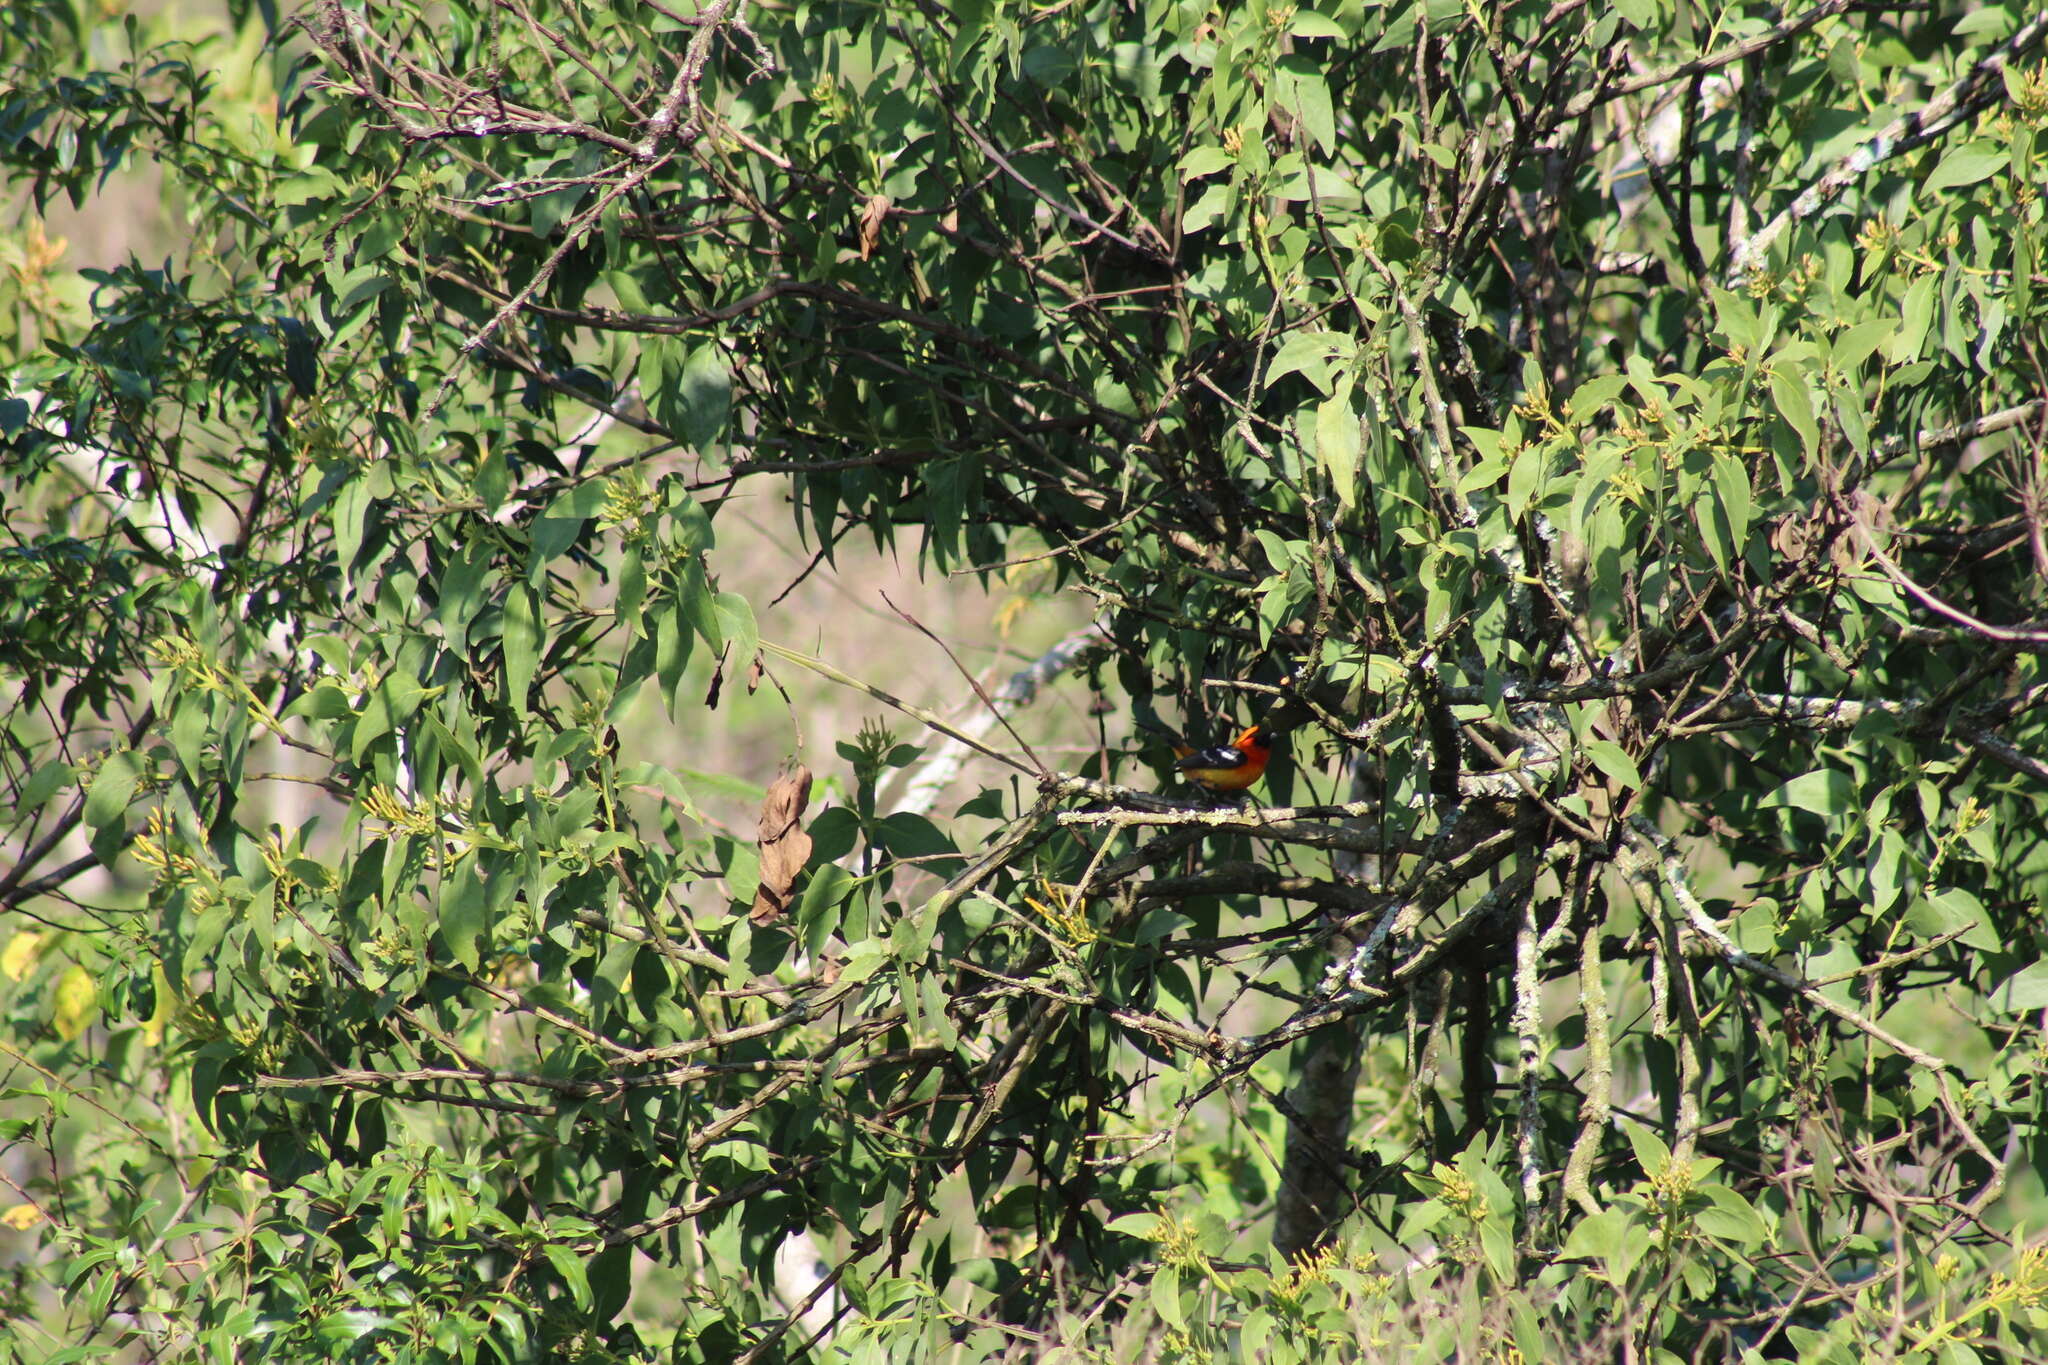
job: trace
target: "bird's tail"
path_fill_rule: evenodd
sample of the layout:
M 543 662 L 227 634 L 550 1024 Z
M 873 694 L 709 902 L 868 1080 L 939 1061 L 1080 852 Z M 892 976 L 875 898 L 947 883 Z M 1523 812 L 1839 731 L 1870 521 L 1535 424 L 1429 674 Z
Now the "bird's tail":
M 1134 723 L 1140 728 L 1158 734 L 1168 742 L 1177 758 L 1183 758 L 1195 752 L 1194 747 L 1188 743 L 1182 735 L 1159 720 L 1149 708 L 1133 712 Z

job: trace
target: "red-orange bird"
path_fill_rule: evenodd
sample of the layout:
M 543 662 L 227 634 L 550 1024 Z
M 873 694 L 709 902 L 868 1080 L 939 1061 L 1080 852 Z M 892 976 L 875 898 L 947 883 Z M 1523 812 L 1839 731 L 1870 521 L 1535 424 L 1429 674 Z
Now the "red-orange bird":
M 1230 744 L 1197 750 L 1175 737 L 1171 743 L 1178 759 L 1176 767 L 1188 780 L 1209 791 L 1233 793 L 1243 791 L 1258 781 L 1266 769 L 1272 750 L 1273 732 L 1262 725 L 1255 724 L 1242 731 Z

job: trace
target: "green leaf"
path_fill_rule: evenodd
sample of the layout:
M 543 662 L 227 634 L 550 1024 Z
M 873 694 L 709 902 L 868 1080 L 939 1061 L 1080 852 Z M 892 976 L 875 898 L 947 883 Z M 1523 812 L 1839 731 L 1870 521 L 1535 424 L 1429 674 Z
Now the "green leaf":
M 1697 1214 L 1696 1223 L 1700 1230 L 1708 1235 L 1747 1246 L 1762 1245 L 1770 1239 L 1770 1230 L 1764 1219 L 1750 1203 L 1734 1190 L 1720 1184 L 1707 1183 L 1694 1186 L 1695 1192 L 1704 1195 L 1711 1203 Z
M 724 649 L 722 626 L 717 610 L 716 597 L 708 581 L 701 557 L 692 557 L 685 568 L 677 589 L 678 598 L 681 608 L 694 628 L 715 655 Z
M 1730 560 L 1739 559 L 1746 543 L 1753 515 L 1752 493 L 1747 470 L 1740 460 L 1725 452 L 1717 452 L 1714 457 L 1713 478 L 1719 506 L 1727 522 L 1730 538 Z
M 1345 509 L 1353 506 L 1357 500 L 1361 437 L 1360 419 L 1353 409 L 1350 397 L 1350 383 L 1348 379 L 1338 383 L 1335 394 L 1318 406 L 1315 427 L 1315 450 L 1318 464 Z
M 572 547 L 580 536 L 584 527 L 602 508 L 606 500 L 609 481 L 599 478 L 580 483 L 558 495 L 533 525 L 532 548 L 528 561 L 528 581 L 538 587 L 544 577 L 546 565 Z
M 1224 182 L 1207 186 L 1193 205 L 1184 212 L 1181 222 L 1182 233 L 1191 234 L 1203 231 L 1226 219 L 1229 213 L 1233 195 L 1232 187 Z
M 1891 318 L 1882 318 L 1845 328 L 1831 343 L 1830 360 L 1840 373 L 1852 377 L 1859 373 L 1867 358 L 1881 347 L 1886 346 L 1899 330 L 1898 320 Z
M 213 695 L 208 692 L 190 692 L 179 697 L 170 711 L 170 746 L 178 758 L 178 765 L 191 780 L 203 780 L 207 771 L 205 745 L 213 719 Z
M 1629 754 L 1613 741 L 1595 738 L 1585 745 L 1586 754 L 1608 778 L 1625 789 L 1636 790 L 1642 786 L 1640 770 Z
M 492 578 L 490 571 L 494 556 L 494 549 L 486 540 L 468 542 L 449 558 L 437 585 L 436 619 L 441 623 L 452 651 L 459 656 L 467 653 L 469 628 L 485 605 L 485 591 Z
M 1586 1217 L 1573 1226 L 1562 1253 L 1564 1259 L 1589 1261 L 1610 1284 L 1624 1285 L 1651 1245 L 1650 1231 L 1634 1221 L 1625 1210 L 1616 1208 Z
M 1967 890 L 1948 888 L 1928 891 L 1907 910 L 1906 925 L 1915 933 L 1923 937 L 1934 937 L 1960 929 L 1964 931 L 1958 941 L 1965 946 L 1984 952 L 2002 951 L 2005 944 L 1979 900 Z
M 30 815 L 39 811 L 72 782 L 74 775 L 72 765 L 53 759 L 40 765 L 22 786 L 13 810 L 17 816 Z
M 1249 1361 L 1265 1361 L 1269 1359 L 1269 1346 L 1275 1326 L 1274 1316 L 1268 1309 L 1260 1307 L 1247 1314 L 1239 1331 L 1238 1343 L 1241 1353 L 1236 1358 Z
M 846 954 L 841 971 L 840 981 L 849 985 L 867 981 L 879 970 L 896 960 L 891 945 L 881 940 L 867 939 L 853 945 Z
M 1872 844 L 1868 861 L 1869 884 L 1870 888 L 1869 903 L 1872 910 L 1881 913 L 1890 913 L 1903 892 L 1910 870 L 1906 844 L 1889 825 L 1879 830 Z
M 677 378 L 680 405 L 677 414 L 677 429 L 685 442 L 701 451 L 710 448 L 723 434 L 731 413 L 731 376 L 719 344 L 708 341 L 692 352 Z
M 1188 181 L 1231 168 L 1236 164 L 1236 158 L 1219 146 L 1196 147 L 1181 159 L 1180 166 L 1183 180 Z
M 640 545 L 630 544 L 623 549 L 614 609 L 618 618 L 636 638 L 643 633 L 641 626 L 641 610 L 647 591 L 647 579 L 643 554 Z
M 393 1325 L 393 1318 L 367 1309 L 351 1309 L 325 1315 L 319 1319 L 315 1327 L 316 1335 L 324 1345 L 335 1347 L 352 1344 Z
M 508 588 L 503 614 L 502 640 L 507 684 L 506 704 L 518 713 L 526 713 L 532 683 L 537 670 L 545 640 L 538 593 L 531 584 L 515 584 Z
M 1932 321 L 1939 277 L 1937 273 L 1919 275 L 1908 288 L 1900 307 L 1899 327 L 1885 350 L 1893 364 L 1902 364 L 1919 357 Z
M 356 567 L 367 528 L 369 514 L 376 496 L 372 489 L 373 473 L 379 466 L 372 465 L 343 485 L 334 498 L 332 521 L 338 563 L 346 575 Z
M 670 599 L 667 610 L 655 619 L 656 652 L 655 672 L 666 712 L 673 719 L 682 674 L 691 652 L 695 634 L 685 599 L 679 596 Z
M 443 875 L 438 913 L 440 934 L 457 961 L 473 972 L 482 961 L 482 945 L 490 920 L 489 896 L 481 877 L 477 857 L 464 857 L 454 873 Z
M 1981 139 L 1955 147 L 1947 153 L 1922 185 L 1923 192 L 1931 195 L 1981 181 L 2007 165 L 2008 153 L 2000 144 L 1990 139 Z
M 1274 354 L 1267 370 L 1265 382 L 1270 387 L 1289 374 L 1299 373 L 1327 396 L 1332 393 L 1334 373 L 1339 367 L 1348 363 L 1355 353 L 1356 341 L 1349 336 L 1320 330 L 1308 330 L 1290 333 Z
M 2001 1014 L 2025 1014 L 2048 1008 L 2048 961 L 2037 961 L 2010 975 L 1991 991 L 1986 1001 L 1994 1011 Z
M 1281 57 L 1275 75 L 1273 97 L 1277 106 L 1300 119 L 1303 128 L 1316 148 L 1326 153 L 1337 147 L 1337 130 L 1330 92 L 1321 71 L 1313 60 L 1304 55 L 1296 53 Z
M 1820 432 L 1810 394 L 1803 377 L 1786 364 L 1780 363 L 1771 367 L 1769 385 L 1774 405 L 1799 436 L 1805 454 L 1810 458 L 1817 452 L 1820 442 Z
M 1181 1287 L 1179 1272 L 1173 1266 L 1163 1266 L 1155 1275 L 1149 1290 L 1149 1299 L 1161 1320 L 1174 1329 L 1186 1331 L 1187 1323 L 1181 1299 Z
M 736 647 L 733 656 L 736 663 L 750 661 L 758 649 L 758 633 L 751 602 L 741 594 L 721 591 L 712 599 L 720 637 Z
M 967 67 L 989 29 L 999 7 L 995 0 L 956 0 L 951 9 L 956 28 L 955 35 L 949 58 L 951 67 L 958 73 Z
M 1806 810 L 1827 817 L 1845 815 L 1859 808 L 1861 801 L 1852 778 L 1842 770 L 1830 768 L 1812 771 L 1787 781 L 1760 799 L 1757 806 L 1765 809 L 1786 807 Z
M 104 833 L 123 829 L 123 818 L 142 772 L 142 765 L 136 754 L 126 749 L 109 752 L 92 775 L 83 808 L 83 818 L 88 828 Z
M 586 1309 L 591 1306 L 592 1298 L 584 1259 L 575 1249 L 550 1241 L 544 1245 L 543 1250 L 549 1262 L 568 1287 L 578 1307 Z
M 1305 39 L 1344 39 L 1349 36 L 1344 28 L 1333 20 L 1311 10 L 1301 10 L 1296 12 L 1289 25 L 1289 31 L 1293 37 Z
M 393 731 L 393 726 L 385 691 L 381 686 L 372 690 L 366 698 L 351 733 L 349 753 L 351 762 L 360 766 L 366 754 L 377 741 Z
M 838 911 L 856 886 L 852 875 L 836 864 L 827 863 L 810 870 L 808 883 L 798 901 L 796 917 L 807 953 L 816 956 L 823 948 L 828 938 L 840 928 Z
M 1671 1160 L 1671 1150 L 1659 1136 L 1643 1124 L 1623 1120 L 1620 1125 L 1631 1144 L 1638 1164 L 1646 1177 L 1654 1179 L 1667 1169 Z
M 1852 391 L 1844 391 L 1836 396 L 1833 408 L 1845 441 L 1857 454 L 1867 454 L 1870 448 L 1869 418 L 1861 395 Z
M 1543 442 L 1527 442 L 1517 451 L 1509 468 L 1506 507 L 1511 517 L 1519 518 L 1526 513 L 1532 501 L 1547 489 L 1548 450 Z
M 1729 346 L 1752 352 L 1756 351 L 1763 329 L 1755 306 L 1743 296 L 1715 285 L 1709 285 L 1708 292 L 1715 304 L 1714 313 L 1715 324 Z
M 587 1262 L 587 1277 L 592 1289 L 592 1320 L 611 1322 L 624 1311 L 632 1295 L 635 1248 L 624 1243 L 601 1250 Z

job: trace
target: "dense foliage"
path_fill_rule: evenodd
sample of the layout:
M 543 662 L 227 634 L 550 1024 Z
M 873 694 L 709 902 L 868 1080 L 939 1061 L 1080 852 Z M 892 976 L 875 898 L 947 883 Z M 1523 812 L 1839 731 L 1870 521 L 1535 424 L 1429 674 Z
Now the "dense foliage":
M 110 23 L 90 0 L 17 0 L 0 17 L 0 253 L 0 659 L 6 1093 L 9 1359 L 796 1360 L 1523 1358 L 1949 1360 L 2040 1350 L 2048 1304 L 2041 1179 L 2048 427 L 2043 248 L 2048 17 L 2032 5 L 1334 0 L 1300 4 L 413 0 Z M 822 659 L 744 589 L 767 551 L 750 517 L 784 518 L 855 594 L 865 546 L 1087 613 L 1033 670 L 950 688 L 968 706 L 935 716 L 891 652 Z M 155 166 L 188 236 L 168 258 L 74 272 L 41 215 Z M 1175 783 L 1161 719 L 1208 743 L 1262 719 L 1285 745 L 1247 804 L 1213 803 Z M 822 695 L 857 696 L 873 721 L 855 737 L 805 727 Z M 1030 706 L 1048 688 L 1089 699 L 1057 717 Z

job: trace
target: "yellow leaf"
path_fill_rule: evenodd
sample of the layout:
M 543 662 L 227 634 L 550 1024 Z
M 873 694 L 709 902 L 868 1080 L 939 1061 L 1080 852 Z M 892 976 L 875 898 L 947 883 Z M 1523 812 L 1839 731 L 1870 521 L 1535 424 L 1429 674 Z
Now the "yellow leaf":
M 52 1019 L 53 1026 L 64 1041 L 75 1041 L 98 1014 L 95 982 L 84 967 L 74 964 L 62 975 L 55 992 L 55 1007 Z
M 35 932 L 21 932 L 13 936 L 4 951 L 0 953 L 0 970 L 10 980 L 19 982 L 33 969 L 45 935 Z
M 7 1209 L 4 1213 L 0 1213 L 0 1223 L 19 1231 L 25 1231 L 32 1228 L 42 1220 L 42 1213 L 34 1204 L 22 1203 Z
M 1019 596 L 1015 596 L 1006 600 L 996 611 L 994 621 L 1000 636 L 1007 638 L 1015 625 L 1032 603 L 1030 598 Z
M 154 1012 L 142 1025 L 142 1035 L 147 1047 L 161 1046 L 166 1027 L 173 1017 L 174 1004 L 173 992 L 159 964 L 152 968 L 152 981 L 156 1003 Z

